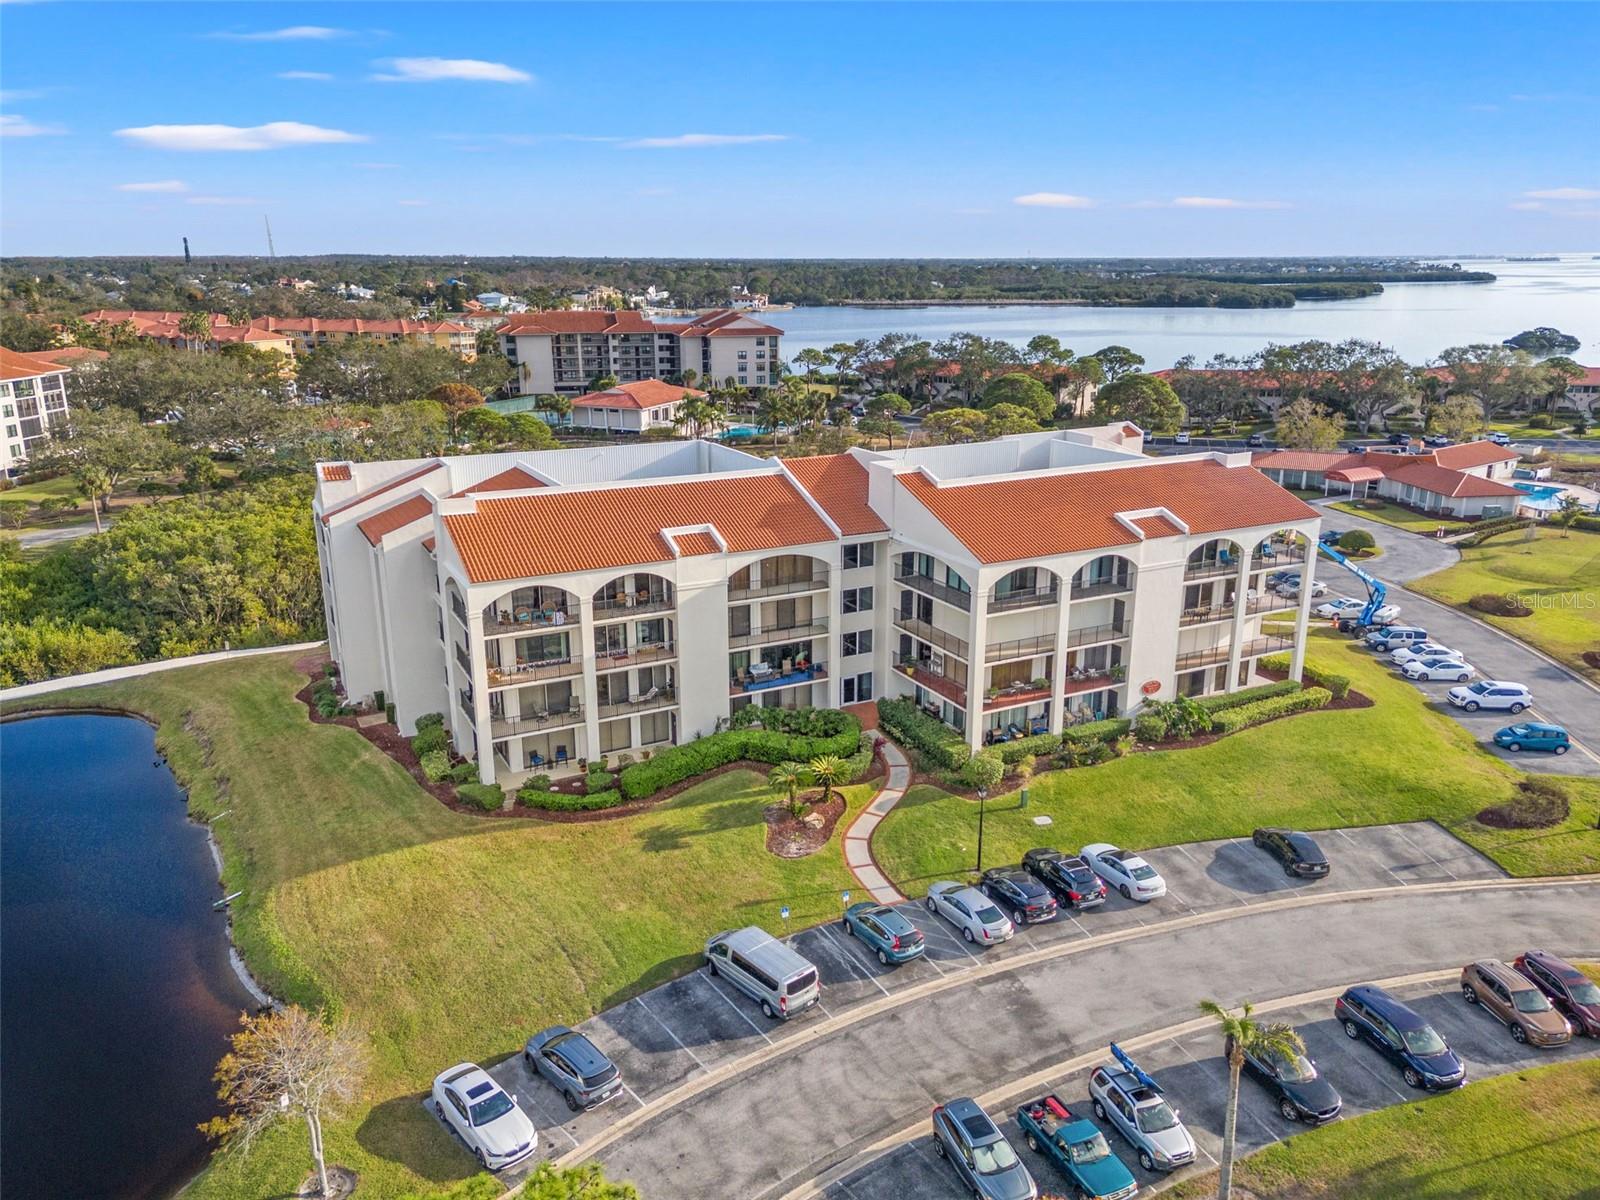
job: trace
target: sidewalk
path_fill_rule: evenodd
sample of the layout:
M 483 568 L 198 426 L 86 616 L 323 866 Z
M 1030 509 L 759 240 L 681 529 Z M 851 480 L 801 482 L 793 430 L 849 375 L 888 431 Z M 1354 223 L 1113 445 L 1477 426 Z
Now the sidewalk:
M 847 829 L 844 838 L 844 850 L 847 867 L 874 901 L 886 904 L 900 903 L 907 899 L 892 884 L 877 865 L 871 851 L 870 842 L 875 829 L 902 798 L 910 780 L 910 764 L 898 746 L 884 737 L 880 746 L 888 771 L 884 784 L 875 798 Z
M 158 660 L 48 680 L 0 690 L 0 701 L 17 700 L 153 674 L 162 671 L 261 655 L 309 651 L 325 644 L 322 640 L 288 645 L 223 651 L 164 660 Z

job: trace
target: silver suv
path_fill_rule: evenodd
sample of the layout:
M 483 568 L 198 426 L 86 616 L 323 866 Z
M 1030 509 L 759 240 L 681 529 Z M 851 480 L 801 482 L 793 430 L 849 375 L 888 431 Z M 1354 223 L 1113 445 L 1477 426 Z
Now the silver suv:
M 1106 1065 L 1095 1068 L 1090 1077 L 1089 1089 L 1096 1117 L 1112 1126 L 1135 1149 L 1141 1165 L 1148 1171 L 1171 1171 L 1195 1161 L 1196 1149 L 1192 1138 L 1179 1119 L 1179 1113 L 1168 1104 L 1155 1080 L 1119 1054 L 1120 1065 Z

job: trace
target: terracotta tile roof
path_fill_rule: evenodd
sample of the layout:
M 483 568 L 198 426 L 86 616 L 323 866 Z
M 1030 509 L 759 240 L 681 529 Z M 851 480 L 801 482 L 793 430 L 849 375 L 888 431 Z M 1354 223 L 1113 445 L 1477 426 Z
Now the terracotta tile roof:
M 353 497 L 325 511 L 321 519 L 325 525 L 332 516 L 368 499 L 385 493 L 405 484 L 421 478 L 435 470 L 441 469 L 444 464 L 438 460 L 433 460 L 392 480 Z
M 1140 437 L 1144 436 L 1144 431 L 1130 422 L 1122 424 L 1121 432 L 1124 437 Z
M 700 314 L 681 329 L 682 336 L 720 336 L 779 335 L 781 330 L 764 322 L 744 311 L 722 309 Z
M 422 544 L 423 548 L 430 553 L 434 553 L 436 549 L 436 537 L 429 536 L 423 539 Z
M 1184 531 L 1165 516 L 1157 514 L 1143 517 L 1129 518 L 1130 522 L 1138 528 L 1149 539 L 1181 535 Z
M 1294 450 L 1275 450 L 1254 454 L 1251 465 L 1259 469 L 1273 469 L 1320 472 L 1345 466 L 1359 466 L 1364 456 L 1340 451 L 1325 452 Z
M 33 352 L 33 357 L 57 364 L 63 367 L 69 367 L 78 362 L 103 360 L 109 357 L 109 351 L 80 346 L 68 346 L 62 348 Z
M 471 332 L 468 327 L 454 322 L 401 319 L 329 318 L 296 317 L 261 317 L 253 320 L 250 325 L 257 330 L 301 334 L 324 332 L 356 334 L 396 334 L 400 335 Z
M 665 331 L 639 313 L 634 311 L 584 310 L 545 310 L 511 315 L 499 330 L 502 334 L 514 336 L 518 334 L 545 335 L 576 333 L 648 333 Z
M 1442 467 L 1422 459 L 1413 459 L 1387 471 L 1387 476 L 1397 482 L 1419 488 L 1432 493 L 1452 498 L 1471 497 L 1521 496 L 1522 492 L 1514 487 Z
M 680 402 L 686 394 L 702 398 L 708 393 L 680 385 L 669 384 L 659 379 L 650 379 L 618 385 L 608 390 L 584 394 L 571 400 L 574 407 L 589 407 L 643 410 Z
M 1211 459 L 1187 462 L 1159 462 L 1125 468 L 1017 478 L 977 484 L 937 486 L 917 471 L 898 474 L 899 483 L 984 563 L 997 563 L 1133 544 L 1137 537 L 1114 514 L 1162 506 L 1186 524 L 1193 535 L 1316 518 L 1317 512 L 1251 467 L 1229 468 Z
M 544 482 L 520 467 L 514 466 L 453 493 L 452 496 L 459 497 L 468 495 L 520 490 L 547 486 Z
M 1381 476 L 1447 497 L 1486 496 L 1506 496 L 1519 494 L 1515 488 L 1467 474 L 1451 465 L 1441 465 L 1441 459 L 1451 450 L 1468 451 L 1456 458 L 1457 466 L 1463 460 L 1472 465 L 1512 459 L 1519 456 L 1483 442 L 1470 443 L 1423 455 L 1386 453 L 1377 451 L 1357 453 L 1291 451 L 1276 451 L 1256 456 L 1252 464 L 1259 469 L 1321 472 L 1346 482 L 1369 482 Z M 1476 447 L 1490 447 L 1499 452 L 1492 458 Z
M 673 535 L 680 557 L 690 557 L 717 554 L 721 553 L 721 548 L 714 537 L 709 532 L 693 532 Z
M 1384 478 L 1384 473 L 1376 468 L 1361 466 L 1346 467 L 1328 470 L 1326 474 L 1329 479 L 1351 483 L 1369 482 Z
M 849 453 L 785 459 L 783 463 L 846 536 L 853 536 L 887 531 L 888 526 L 868 504 L 868 477 L 866 467 Z
M 1480 440 L 1441 448 L 1433 451 L 1432 457 L 1440 466 L 1455 470 L 1464 470 L 1474 467 L 1519 459 L 1520 455 L 1515 451 L 1484 440 Z
M 374 513 L 358 522 L 358 527 L 371 545 L 377 546 L 386 534 L 433 514 L 433 502 L 427 495 L 418 495 Z
M 715 525 L 731 552 L 762 551 L 837 540 L 785 475 L 771 474 L 712 478 L 682 482 L 587 490 L 549 489 L 525 496 L 479 499 L 475 513 L 445 515 L 443 522 L 473 582 L 508 580 L 669 561 L 672 556 L 661 530 L 689 526 Z
M 11 350 L 0 346 L 0 379 L 7 380 L 22 379 L 61 373 L 69 368 L 35 355 Z
M 324 482 L 333 482 L 348 481 L 352 479 L 352 471 L 350 465 L 341 463 L 324 465 L 321 469 L 321 476 Z

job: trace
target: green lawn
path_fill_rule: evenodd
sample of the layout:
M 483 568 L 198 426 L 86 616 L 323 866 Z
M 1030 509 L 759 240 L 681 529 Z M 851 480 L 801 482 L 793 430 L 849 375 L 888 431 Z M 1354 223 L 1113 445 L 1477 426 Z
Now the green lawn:
M 1542 1200 L 1577 1200 L 1598 1195 L 1595 1150 L 1600 1143 L 1600 1061 L 1590 1059 L 1549 1065 L 1494 1077 L 1451 1092 L 1369 1113 L 1290 1137 L 1238 1163 L 1234 1186 L 1261 1200 L 1393 1200 L 1457 1200 L 1468 1197 L 1527 1197 Z M 1215 1174 L 1185 1182 L 1167 1193 L 1176 1200 L 1194 1200 L 1215 1195 Z
M 1526 617 L 1503 617 L 1472 613 L 1534 645 L 1594 679 L 1600 679 L 1600 671 L 1583 663 L 1580 656 L 1584 650 L 1600 650 L 1600 535 L 1576 530 L 1565 536 L 1557 529 L 1538 528 L 1532 542 L 1516 531 L 1463 550 L 1461 561 L 1452 567 L 1408 584 L 1409 588 L 1462 608 L 1472 596 L 1485 593 L 1519 595 L 1534 613 Z
M 371 1034 L 376 1065 L 360 1110 L 329 1129 L 330 1157 L 359 1171 L 362 1196 L 391 1197 L 436 1189 L 471 1174 L 469 1158 L 424 1113 L 417 1100 L 437 1070 L 463 1059 L 491 1062 L 512 1053 L 532 1031 L 554 1022 L 574 1022 L 692 967 L 706 935 L 753 922 L 778 930 L 780 905 L 789 904 L 796 929 L 835 915 L 848 880 L 837 837 L 827 849 L 802 861 L 782 861 L 765 852 L 762 809 L 775 800 L 760 775 L 742 771 L 716 777 L 653 810 L 628 818 L 582 825 L 456 815 L 423 792 L 404 771 L 350 729 L 312 725 L 291 696 L 301 682 L 284 655 L 176 671 L 49 698 L 51 703 L 115 705 L 159 718 L 159 739 L 200 816 L 230 810 L 214 827 L 226 858 L 226 889 L 245 893 L 234 907 L 237 937 L 246 959 L 275 994 L 348 1012 Z M 291 1194 L 306 1169 L 301 1130 L 285 1130 L 247 1162 L 221 1162 L 187 1194 L 199 1200 Z M 872 784 L 848 788 L 852 814 L 871 796 Z
M 1446 515 L 1424 515 L 1402 507 L 1386 503 L 1370 508 L 1347 500 L 1331 503 L 1330 508 L 1369 519 L 1414 532 L 1431 535 L 1442 526 L 1448 527 L 1461 524 L 1456 518 Z
M 1378 701 L 1373 708 L 1308 713 L 1236 734 L 1200 748 L 1139 753 L 1100 766 L 1052 772 L 1035 777 L 1025 811 L 1014 792 L 987 802 L 984 859 L 990 865 L 1018 861 L 1025 850 L 1046 843 L 1068 848 L 1102 840 L 1134 848 L 1244 835 L 1258 825 L 1277 824 L 1313 829 L 1433 818 L 1517 875 L 1600 870 L 1600 836 L 1593 832 L 1600 809 L 1600 781 L 1572 780 L 1573 816 L 1555 830 L 1497 831 L 1477 824 L 1472 814 L 1507 797 L 1518 772 L 1477 747 L 1470 734 L 1444 714 L 1427 709 L 1420 693 L 1352 642 L 1328 630 L 1317 630 L 1310 653 L 1314 663 L 1353 678 L 1357 689 Z M 970 869 L 976 857 L 977 804 L 930 786 L 917 786 L 879 828 L 874 840 L 874 855 L 890 877 L 913 891 Z M 1054 821 L 1046 831 L 1031 823 L 1041 813 Z
M 1567 439 L 1600 437 L 1600 428 L 1588 427 L 1583 434 L 1573 434 L 1567 422 L 1571 419 L 1558 416 L 1554 420 L 1555 428 L 1538 428 L 1531 426 L 1524 420 L 1489 422 L 1488 431 L 1503 432 L 1509 435 L 1514 441 L 1561 438 Z

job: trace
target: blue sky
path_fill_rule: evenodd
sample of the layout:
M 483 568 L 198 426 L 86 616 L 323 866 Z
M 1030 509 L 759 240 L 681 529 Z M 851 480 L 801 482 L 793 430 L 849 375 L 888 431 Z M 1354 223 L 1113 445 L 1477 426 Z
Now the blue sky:
M 59 4 L 0 5 L 4 121 L 0 123 L 0 248 L 6 253 L 178 253 L 185 233 L 198 253 L 263 251 L 262 214 L 270 216 L 279 252 L 798 256 L 1031 256 L 1600 251 L 1600 92 L 1585 48 L 1600 44 L 1600 8 L 1594 5 L 954 4 Z

